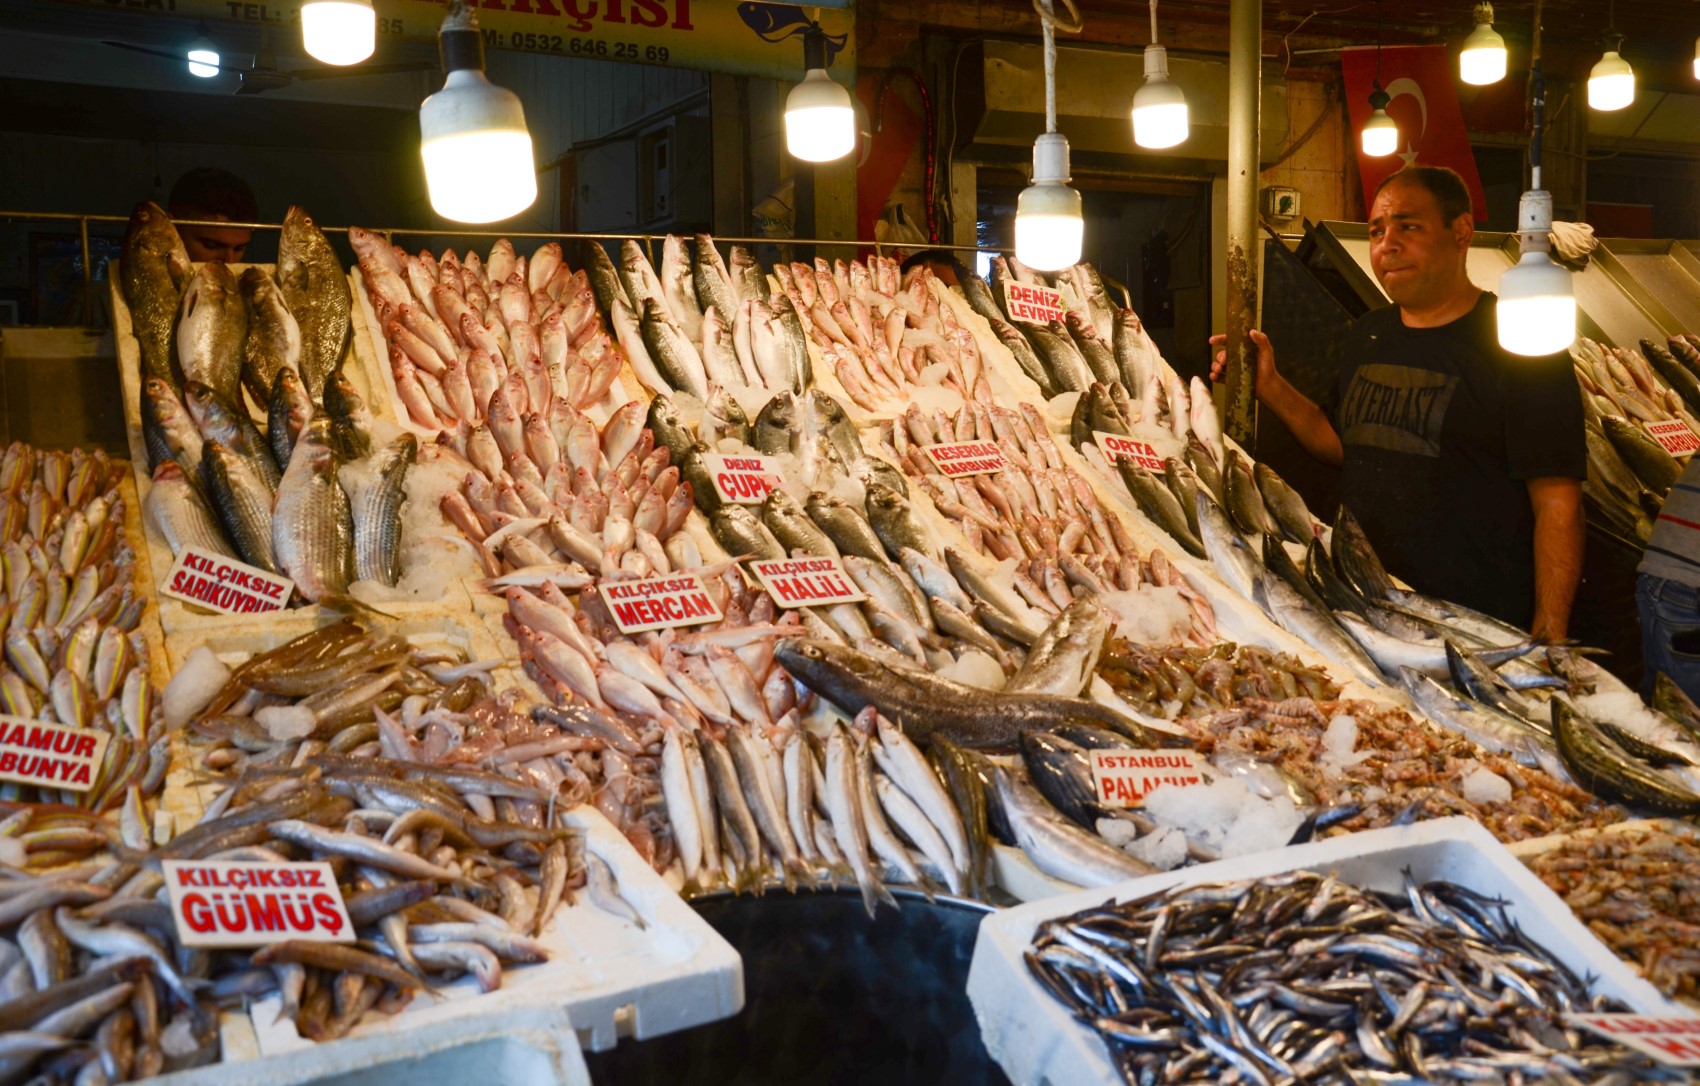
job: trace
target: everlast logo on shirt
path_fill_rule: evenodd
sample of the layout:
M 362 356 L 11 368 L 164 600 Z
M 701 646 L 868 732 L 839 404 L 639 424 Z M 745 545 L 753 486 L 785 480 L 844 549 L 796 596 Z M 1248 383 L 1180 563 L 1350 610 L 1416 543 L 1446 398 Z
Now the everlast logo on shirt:
M 1456 390 L 1458 379 L 1435 371 L 1388 364 L 1373 364 L 1360 367 L 1349 387 L 1339 413 L 1342 442 L 1427 457 L 1439 457 L 1441 436 L 1447 408 Z

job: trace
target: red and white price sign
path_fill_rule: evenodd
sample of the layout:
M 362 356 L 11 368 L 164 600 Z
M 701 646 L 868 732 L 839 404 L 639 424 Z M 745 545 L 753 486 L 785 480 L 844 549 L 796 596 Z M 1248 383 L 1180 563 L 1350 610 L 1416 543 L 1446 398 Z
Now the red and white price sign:
M 997 443 L 986 441 L 961 442 L 925 445 L 921 448 L 943 475 L 950 478 L 1003 472 L 1007 467 L 1007 461 Z
M 1130 460 L 1147 470 L 1159 473 L 1164 471 L 1163 459 L 1151 444 L 1134 438 L 1130 438 L 1101 431 L 1094 431 L 1095 440 L 1112 467 L 1120 460 Z
M 867 598 L 847 574 L 837 558 L 812 557 L 774 560 L 751 560 L 746 564 L 778 606 L 784 608 L 827 606 L 848 602 L 859 602 Z
M 597 588 L 621 632 L 630 634 L 655 629 L 690 626 L 720 620 L 725 616 L 706 590 L 699 575 L 691 573 L 637 580 L 600 583 Z
M 260 862 L 165 860 L 162 865 L 177 934 L 183 945 L 209 947 L 259 946 L 290 940 L 353 942 L 357 938 L 330 864 L 323 862 Z
M 1630 1013 L 1569 1013 L 1564 1015 L 1565 1021 L 1647 1054 L 1663 1064 L 1681 1067 L 1700 1067 L 1700 1017 L 1686 1016 L 1641 1015 Z
M 1189 787 L 1207 784 L 1209 779 L 1202 770 L 1203 758 L 1195 752 L 1186 750 L 1143 750 L 1130 748 L 1092 749 L 1090 753 L 1095 791 L 1100 802 L 1109 807 L 1128 808 L 1141 806 L 1149 793 L 1163 786 Z
M 279 611 L 287 606 L 294 588 L 294 581 L 222 556 L 214 555 L 194 547 L 187 547 L 177 558 L 160 589 L 160 594 L 223 614 L 243 614 Z
M 1669 453 L 1674 457 L 1685 458 L 1700 450 L 1700 440 L 1682 420 L 1668 420 L 1656 422 L 1645 422 L 1645 427 L 1650 436 Z
M 779 467 L 773 458 L 757 455 L 738 455 L 704 454 L 702 459 L 713 480 L 717 492 L 722 501 L 738 504 L 759 505 L 780 482 Z
M 1005 283 L 1005 308 L 1011 320 L 1042 325 L 1063 320 L 1066 311 L 1061 292 L 1051 288 L 1018 282 L 1011 280 Z
M 12 716 L 0 716 L 0 780 L 81 792 L 91 789 L 100 766 L 110 737 L 106 732 L 83 729 Z

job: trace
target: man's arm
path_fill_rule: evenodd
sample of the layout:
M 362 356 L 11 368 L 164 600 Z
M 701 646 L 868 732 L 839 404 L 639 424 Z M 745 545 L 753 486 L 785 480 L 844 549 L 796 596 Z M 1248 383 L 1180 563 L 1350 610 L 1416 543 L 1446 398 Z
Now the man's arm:
M 1527 484 L 1535 521 L 1534 532 L 1535 609 L 1531 627 L 1532 634 L 1550 639 L 1564 639 L 1581 571 L 1585 541 L 1585 526 L 1580 480 L 1555 476 L 1529 479 Z
M 1250 330 L 1250 337 L 1257 348 L 1255 383 L 1257 397 L 1264 406 L 1270 409 L 1309 454 L 1331 467 L 1339 468 L 1343 461 L 1343 448 L 1339 437 L 1325 413 L 1281 376 L 1275 366 L 1273 347 L 1262 331 Z M 1225 349 L 1216 354 L 1211 370 L 1211 380 L 1220 382 L 1226 367 Z M 1225 334 L 1211 337 L 1212 346 L 1221 347 L 1227 342 Z

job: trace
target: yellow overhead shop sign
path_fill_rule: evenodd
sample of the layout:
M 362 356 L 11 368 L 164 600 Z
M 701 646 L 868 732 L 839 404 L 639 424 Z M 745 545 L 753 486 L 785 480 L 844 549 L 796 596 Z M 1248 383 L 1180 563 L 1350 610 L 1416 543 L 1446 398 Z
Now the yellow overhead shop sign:
M 816 11 L 828 39 L 828 57 L 836 73 L 853 48 L 853 0 L 826 0 L 803 7 L 792 4 L 719 0 L 477 0 L 478 20 L 489 48 L 792 79 L 800 77 L 803 60 L 801 34 Z M 300 3 L 280 0 L 77 0 L 80 4 L 281 28 L 298 26 Z M 375 0 L 379 37 L 434 40 L 445 6 L 436 0 Z

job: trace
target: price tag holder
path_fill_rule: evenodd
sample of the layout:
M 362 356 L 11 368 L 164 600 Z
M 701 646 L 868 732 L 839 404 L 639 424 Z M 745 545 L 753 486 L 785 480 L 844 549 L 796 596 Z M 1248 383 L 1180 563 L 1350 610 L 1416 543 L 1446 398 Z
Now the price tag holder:
M 352 943 L 356 936 L 331 866 L 324 862 L 293 863 L 179 860 L 165 860 L 162 865 L 177 934 L 183 945 L 203 947 L 254 947 L 290 940 Z
M 718 495 L 722 501 L 748 505 L 760 505 L 780 482 L 780 474 L 777 462 L 771 456 L 703 454 L 702 459 L 713 480 Z
M 1567 1022 L 1639 1051 L 1666 1065 L 1700 1069 L 1700 1017 L 1688 1016 L 1641 1015 L 1630 1013 L 1569 1013 L 1563 1016 Z
M 689 573 L 638 580 L 599 583 L 598 591 L 621 632 L 630 634 L 649 630 L 691 626 L 721 620 L 724 616 L 712 597 L 706 590 L 698 573 Z
M 934 444 L 921 446 L 923 451 L 944 476 L 951 478 L 1004 472 L 1008 465 L 1005 456 L 996 443 L 987 441 L 962 442 Z
M 1008 280 L 1005 284 L 1005 309 L 1012 321 L 1043 325 L 1063 320 L 1066 310 L 1061 292 L 1051 288 Z
M 1151 444 L 1137 439 L 1095 430 L 1094 437 L 1100 449 L 1113 467 L 1119 460 L 1130 460 L 1149 471 L 1161 474 L 1164 470 L 1163 459 Z
M 1146 795 L 1163 786 L 1192 787 L 1207 784 L 1210 779 L 1202 770 L 1203 758 L 1192 750 L 1146 750 L 1130 748 L 1111 748 L 1090 750 L 1094 787 L 1099 801 L 1108 807 L 1133 808 L 1142 806 Z
M 1656 442 L 1675 458 L 1687 458 L 1700 449 L 1700 440 L 1681 419 L 1644 423 L 1645 429 Z
M 745 564 L 780 608 L 831 606 L 839 603 L 858 602 L 867 598 L 847 574 L 838 558 L 805 558 L 770 560 L 750 560 Z
M 85 793 L 92 787 L 110 738 L 106 732 L 78 728 L 13 716 L 0 716 L 0 780 Z
M 247 614 L 279 611 L 287 606 L 295 586 L 292 580 L 194 547 L 187 547 L 176 559 L 160 588 L 160 594 L 197 607 L 223 614 Z

